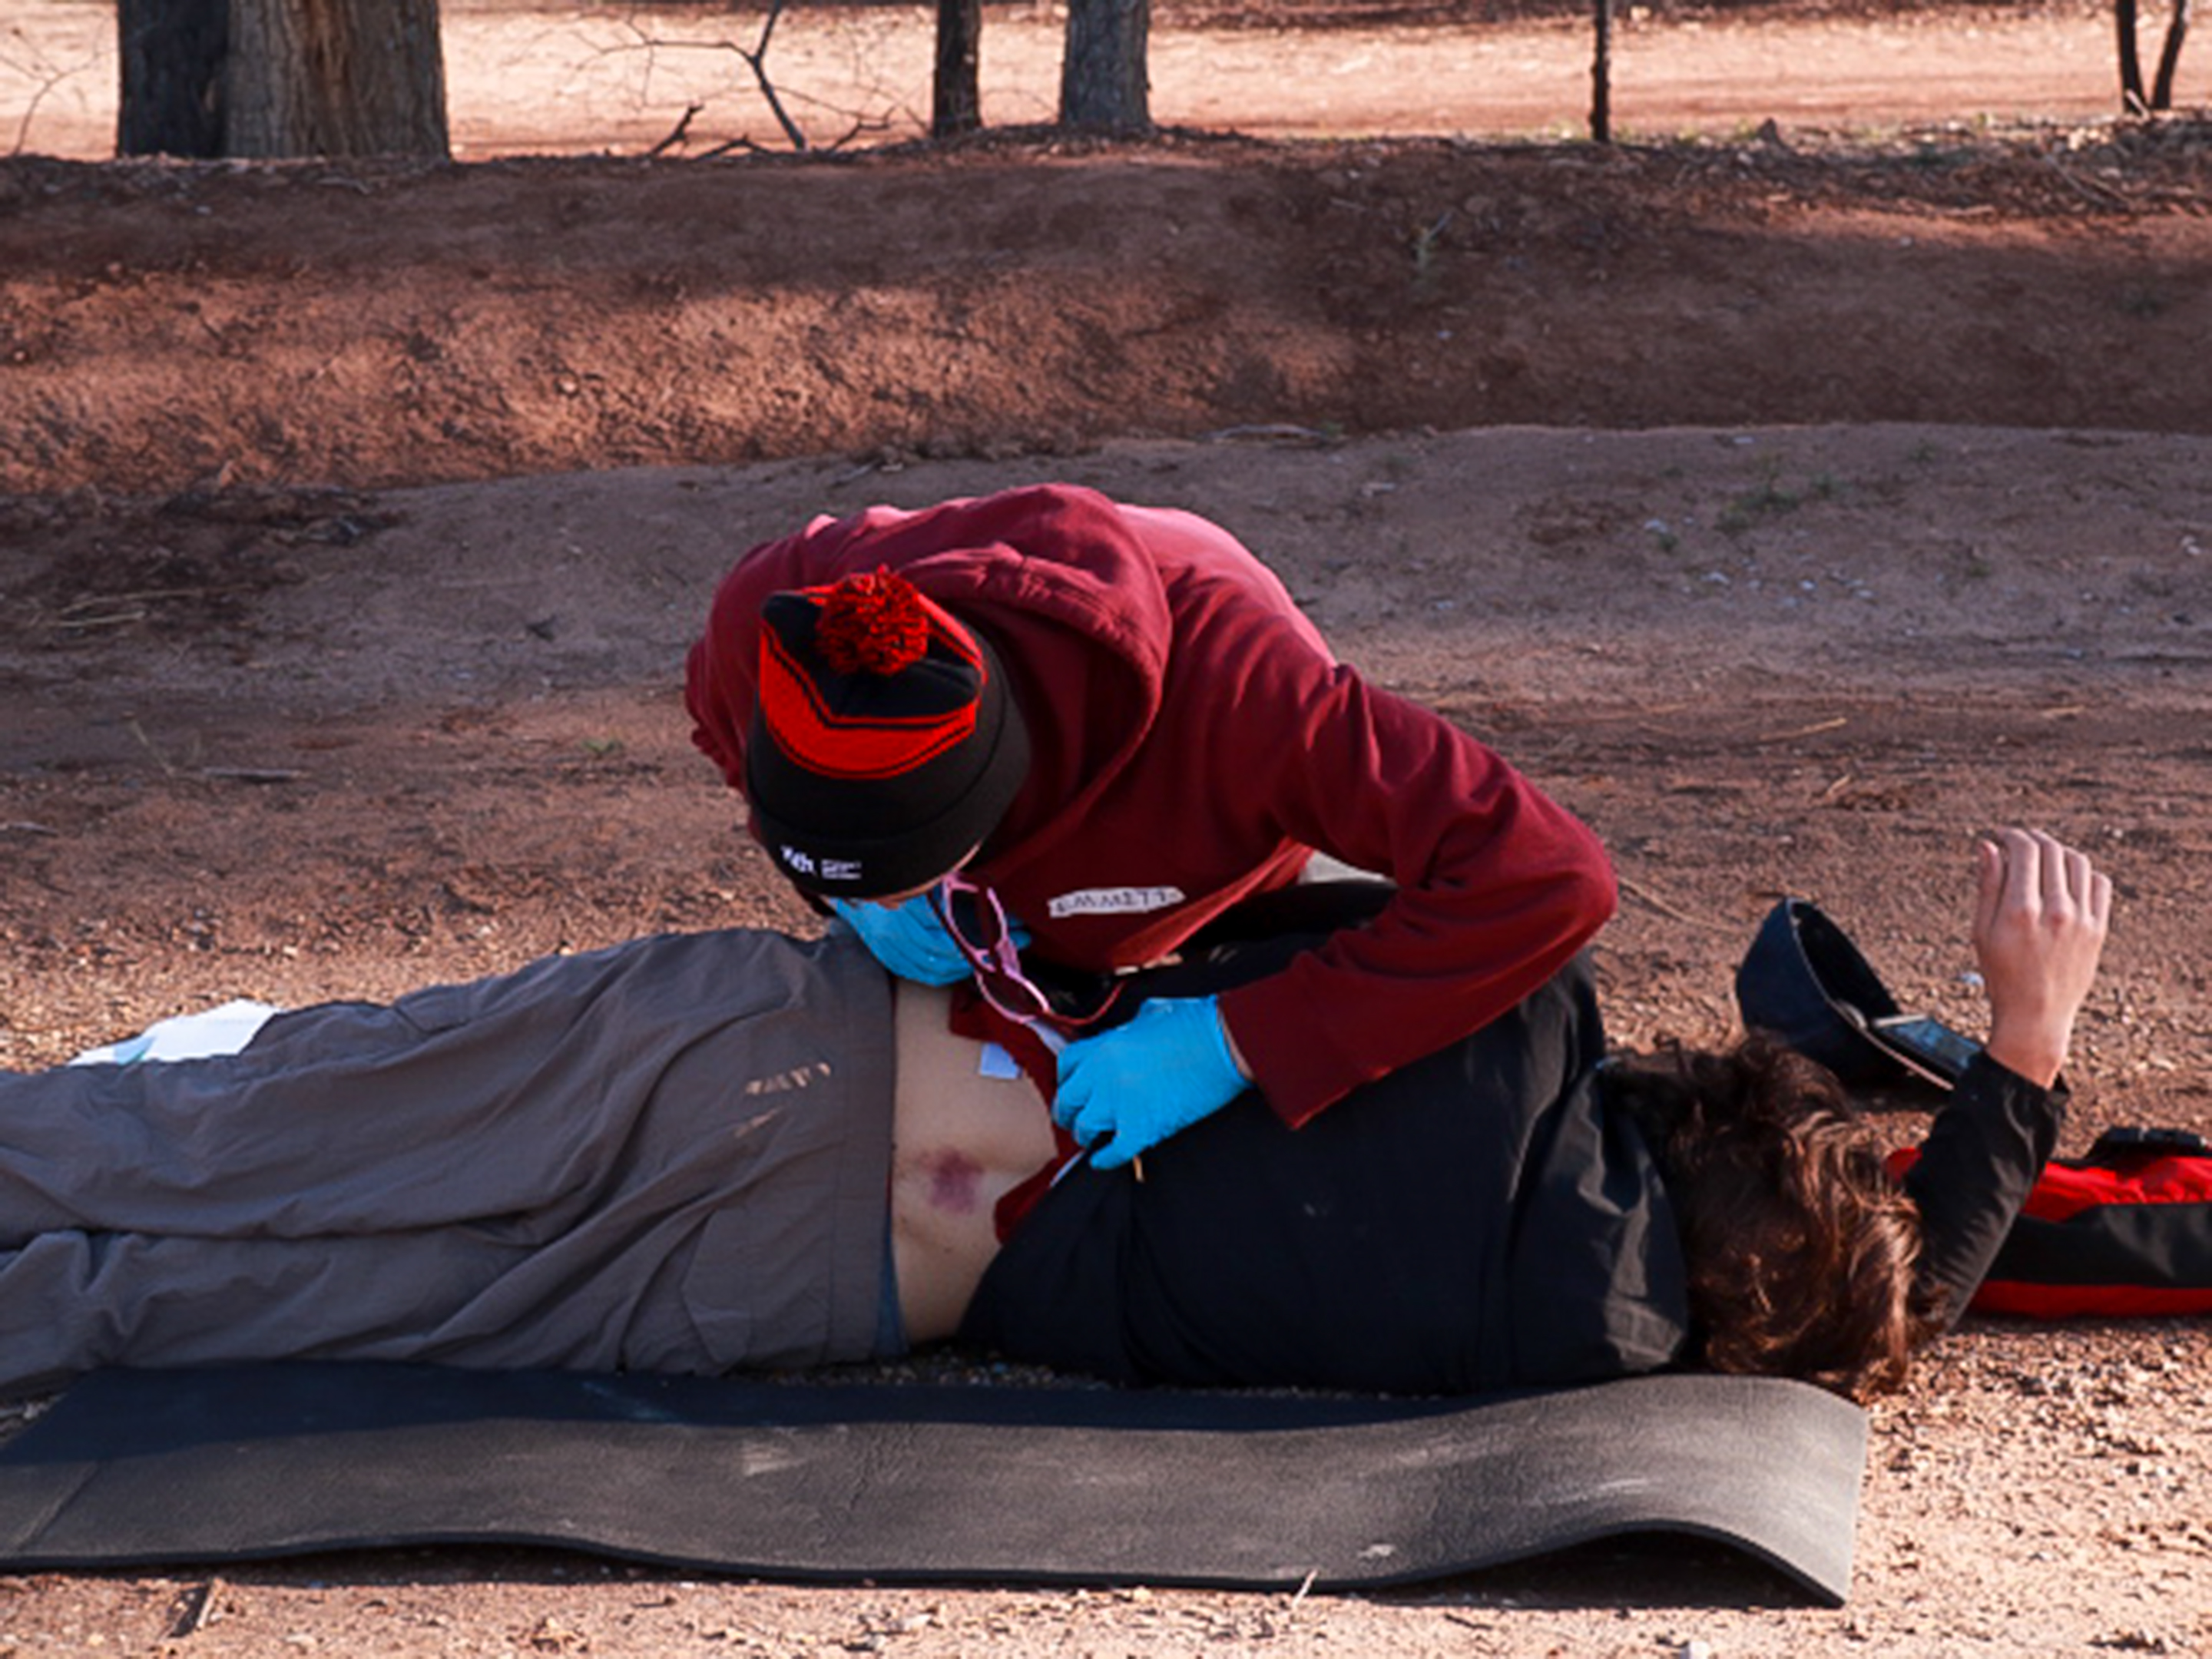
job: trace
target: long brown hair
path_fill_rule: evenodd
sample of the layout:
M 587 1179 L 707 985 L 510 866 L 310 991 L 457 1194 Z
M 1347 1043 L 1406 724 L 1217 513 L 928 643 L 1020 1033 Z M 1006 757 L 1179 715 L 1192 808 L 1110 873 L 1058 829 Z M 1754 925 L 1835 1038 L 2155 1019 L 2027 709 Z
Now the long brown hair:
M 1687 1266 L 1692 1318 L 1705 1366 L 1719 1371 L 1797 1376 L 1861 1401 L 1902 1385 L 1911 1350 L 1927 1328 L 1914 1308 L 1913 1273 L 1921 1239 L 1917 1209 L 1883 1170 L 1881 1147 L 1830 1072 L 1769 1039 L 1754 1034 L 1730 1050 L 1711 1054 L 1674 1047 L 1607 1068 L 1613 1099 L 1627 1108 L 1651 1142 L 1676 1212 Z

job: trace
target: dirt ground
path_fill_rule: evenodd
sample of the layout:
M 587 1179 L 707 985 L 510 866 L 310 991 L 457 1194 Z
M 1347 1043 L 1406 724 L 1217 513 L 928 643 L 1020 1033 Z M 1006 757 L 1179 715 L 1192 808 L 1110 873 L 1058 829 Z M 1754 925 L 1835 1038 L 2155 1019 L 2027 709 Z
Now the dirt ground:
M 1217 516 L 1271 560 L 1350 659 L 1467 722 L 1589 818 L 1614 850 L 1626 898 L 1598 955 L 1619 1039 L 1724 1035 L 1730 970 L 1761 914 L 1784 891 L 1820 898 L 1908 1001 L 1973 1023 L 1962 884 L 1973 830 L 2027 820 L 2094 848 L 2122 894 L 2106 975 L 2080 1032 L 2069 1152 L 2114 1121 L 2212 1129 L 2205 915 L 2212 879 L 2212 228 L 2202 119 L 2113 130 L 2073 105 L 2074 58 L 1990 95 L 2061 120 L 1934 128 L 1869 100 L 1808 131 L 1690 60 L 1639 88 L 1655 132 L 1722 125 L 1723 141 L 1623 148 L 1403 137 L 1290 144 L 1176 136 L 1145 146 L 1066 146 L 1029 133 L 834 161 L 500 159 L 450 167 L 115 165 L 38 134 L 0 175 L 0 1064 L 29 1067 L 224 997 L 379 996 L 661 927 L 802 921 L 688 744 L 677 672 L 714 576 L 744 547 L 811 515 L 1058 477 Z M 1977 1322 L 1876 1411 L 1850 1604 L 1811 1610 L 1770 1572 L 1705 1546 L 1613 1546 L 1399 1594 L 1303 1598 L 1156 1590 L 824 1589 L 673 1576 L 556 1553 L 412 1550 L 237 1569 L 0 1578 L 0 1652 L 896 1653 L 2013 1654 L 2212 1650 L 2212 1331 L 2203 1321 L 2047 1328 Z M 546 27 L 515 12 L 507 55 L 471 47 L 471 135 L 568 123 L 473 155 L 611 143 L 510 64 Z M 1480 108 L 1436 112 L 1401 33 L 1334 33 L 1328 84 L 1274 61 L 1273 106 L 1355 80 L 1423 112 L 1412 131 L 1496 131 Z M 1879 28 L 1819 19 L 1765 24 L 1760 58 L 1880 88 L 1901 59 Z M 1966 65 L 2009 27 L 2108 28 L 2087 12 L 1930 15 L 1905 58 Z M 1534 58 L 1559 25 L 1485 35 L 1499 62 Z

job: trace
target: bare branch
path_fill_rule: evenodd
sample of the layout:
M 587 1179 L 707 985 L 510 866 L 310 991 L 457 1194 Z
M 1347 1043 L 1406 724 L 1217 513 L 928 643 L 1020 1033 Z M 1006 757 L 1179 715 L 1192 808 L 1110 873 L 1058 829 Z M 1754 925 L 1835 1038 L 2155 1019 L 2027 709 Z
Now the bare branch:
M 757 84 L 771 112 L 794 149 L 804 151 L 809 147 L 803 133 L 787 114 L 766 69 L 765 59 L 774 30 L 784 10 L 785 0 L 772 0 L 753 52 L 738 52 L 753 72 Z
M 758 94 L 781 135 L 794 151 L 805 152 L 822 147 L 809 137 L 794 109 L 802 105 L 848 119 L 848 127 L 825 147 L 841 148 L 862 133 L 890 131 L 894 125 L 895 113 L 874 113 L 835 107 L 779 86 L 769 65 L 769 56 L 777 29 L 793 0 L 769 0 L 750 46 L 727 38 L 692 40 L 672 39 L 653 33 L 636 12 L 621 20 L 621 25 L 633 38 L 632 45 L 609 48 L 609 52 L 639 52 L 650 60 L 661 52 L 714 52 L 734 56 L 745 64 Z M 648 155 L 659 155 L 687 141 L 693 116 L 704 112 L 704 105 L 696 105 Z M 721 142 L 700 154 L 702 159 L 740 151 L 762 150 L 764 147 L 749 137 L 739 137 Z
M 679 146 L 685 142 L 691 122 L 706 107 L 704 104 L 695 101 L 689 104 L 672 131 L 647 152 L 647 156 L 657 158 L 671 149 Z
M 8 67 L 34 84 L 17 126 L 10 154 L 20 155 L 25 152 L 30 131 L 43 103 L 67 81 L 96 67 L 104 53 L 97 51 L 74 65 L 62 66 L 32 43 L 21 26 L 11 26 L 7 33 L 15 41 L 30 51 L 29 64 L 9 63 Z

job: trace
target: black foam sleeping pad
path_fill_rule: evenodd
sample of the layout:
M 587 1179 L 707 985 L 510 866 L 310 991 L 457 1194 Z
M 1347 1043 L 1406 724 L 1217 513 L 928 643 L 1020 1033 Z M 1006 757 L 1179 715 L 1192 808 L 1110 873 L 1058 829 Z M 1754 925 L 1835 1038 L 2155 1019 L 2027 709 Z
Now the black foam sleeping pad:
M 1815 1600 L 1839 1605 L 1848 1589 L 1865 1438 L 1864 1414 L 1847 1402 L 1794 1382 L 1692 1375 L 1657 1376 L 1574 1389 L 1425 1401 L 1091 1389 L 787 1383 L 389 1365 L 288 1364 L 198 1371 L 95 1373 L 0 1454 L 0 1565 L 10 1571 L 234 1561 L 342 1549 L 462 1542 L 560 1546 L 638 1561 L 805 1581 L 1072 1583 L 1334 1589 L 1440 1577 L 1624 1534 L 1669 1533 L 1719 1540 L 1774 1566 Z

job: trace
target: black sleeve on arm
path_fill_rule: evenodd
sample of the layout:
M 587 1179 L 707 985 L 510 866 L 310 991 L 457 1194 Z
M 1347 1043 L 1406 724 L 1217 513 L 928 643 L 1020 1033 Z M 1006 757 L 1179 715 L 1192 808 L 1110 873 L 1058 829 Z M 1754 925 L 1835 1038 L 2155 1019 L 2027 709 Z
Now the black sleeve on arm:
M 1971 1062 L 1933 1124 L 1919 1158 L 1905 1176 L 1905 1187 L 1921 1211 L 1923 1238 L 1916 1278 L 1917 1300 L 1938 1330 L 1955 1327 L 2003 1243 L 2029 1192 L 2054 1150 L 2067 1102 L 2063 1089 L 2044 1090 L 1981 1054 Z

